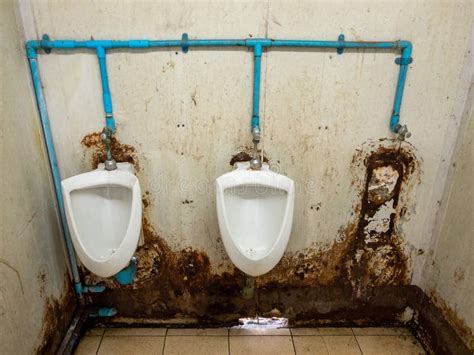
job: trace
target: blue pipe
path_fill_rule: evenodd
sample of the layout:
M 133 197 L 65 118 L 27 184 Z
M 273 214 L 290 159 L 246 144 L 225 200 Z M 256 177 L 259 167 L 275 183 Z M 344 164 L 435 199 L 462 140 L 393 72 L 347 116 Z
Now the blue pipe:
M 262 46 L 258 44 L 254 46 L 254 66 L 253 89 L 253 100 L 251 126 L 251 128 L 258 128 L 260 119 L 259 118 L 259 109 L 260 87 L 261 66 Z
M 79 299 L 82 299 L 83 287 L 80 278 L 75 254 L 70 235 L 65 213 L 63 196 L 61 189 L 61 179 L 58 167 L 56 155 L 47 111 L 45 101 L 42 90 L 37 61 L 37 55 L 35 51 L 28 51 L 28 57 L 33 84 L 42 127 L 51 170 L 56 198 L 60 216 L 60 222 L 66 247 L 74 282 L 74 289 Z
M 103 103 L 106 119 L 106 127 L 112 131 L 110 132 L 115 132 L 116 130 L 115 120 L 113 116 L 113 110 L 111 97 L 109 84 L 108 79 L 106 61 L 106 50 L 102 47 L 97 47 L 96 50 L 99 63 L 100 72 L 101 80 L 103 95 Z
M 183 39 L 179 40 L 130 40 L 126 41 L 108 40 L 94 40 L 86 41 L 64 40 L 31 40 L 26 45 L 34 49 L 73 49 L 77 48 L 94 49 L 101 47 L 105 49 L 116 48 L 124 48 L 181 47 L 185 46 L 190 47 L 228 47 L 232 46 L 251 47 L 258 45 L 265 47 L 302 47 L 325 48 L 351 48 L 355 49 L 360 48 L 389 49 L 401 49 L 409 42 L 405 41 L 377 42 L 328 41 L 298 40 L 247 39 L 230 39 L 214 40 L 210 39 L 194 40 L 188 40 Z
M 390 129 L 396 133 L 399 125 L 400 112 L 402 99 L 405 85 L 408 68 L 408 66 L 412 61 L 411 55 L 412 53 L 412 46 L 410 42 L 404 41 L 405 45 L 402 49 L 402 56 L 394 61 L 401 66 L 400 67 L 395 96 L 392 115 L 390 121 Z

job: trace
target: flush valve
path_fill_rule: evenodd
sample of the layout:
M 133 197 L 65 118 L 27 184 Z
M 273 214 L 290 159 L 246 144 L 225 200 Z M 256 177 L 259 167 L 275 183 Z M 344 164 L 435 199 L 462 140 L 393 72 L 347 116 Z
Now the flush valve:
M 105 167 L 105 170 L 111 171 L 117 169 L 117 165 L 115 160 L 113 159 L 111 149 L 112 135 L 113 133 L 111 129 L 107 127 L 105 127 L 102 132 L 100 137 L 105 146 L 106 150 L 106 159 L 104 163 Z
M 258 143 L 260 142 L 261 134 L 260 127 L 256 126 L 252 128 L 252 132 L 253 150 L 252 158 L 250 162 L 250 168 L 254 170 L 260 170 L 262 166 L 262 162 L 260 157 L 258 153 Z
M 403 141 L 407 138 L 411 138 L 411 134 L 408 130 L 406 125 L 402 125 L 398 124 L 394 127 L 394 130 L 397 135 L 397 139 L 401 141 Z

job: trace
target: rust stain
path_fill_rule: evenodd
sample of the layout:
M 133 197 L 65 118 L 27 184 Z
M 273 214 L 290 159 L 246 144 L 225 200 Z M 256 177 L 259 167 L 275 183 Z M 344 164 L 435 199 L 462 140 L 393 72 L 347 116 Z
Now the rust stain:
M 472 329 L 466 324 L 464 320 L 459 317 L 455 310 L 448 306 L 441 296 L 435 292 L 430 293 L 430 298 L 435 306 L 440 310 L 444 318 L 451 326 L 471 351 L 474 351 L 474 335 Z
M 454 274 L 454 280 L 456 285 L 458 285 L 464 281 L 465 277 L 465 272 L 462 268 L 458 267 L 455 271 Z
M 301 290 L 311 290 L 324 289 L 337 295 L 343 290 L 353 294 L 361 302 L 370 299 L 371 290 L 375 288 L 409 285 L 409 260 L 404 251 L 405 243 L 402 236 L 396 227 L 409 208 L 411 187 L 419 181 L 419 163 L 412 146 L 380 141 L 355 151 L 351 168 L 354 174 L 352 184 L 361 196 L 352 211 L 353 220 L 340 230 L 333 243 L 325 246 L 314 245 L 294 253 L 287 252 L 274 269 L 256 279 L 254 296 L 248 300 L 242 297 L 246 283 L 246 276 L 236 268 L 221 274 L 214 272 L 212 263 L 205 251 L 189 247 L 175 250 L 157 233 L 146 211 L 150 204 L 151 195 L 146 191 L 143 197 L 144 214 L 143 225 L 144 244 L 137 249 L 138 269 L 134 283 L 127 286 L 120 285 L 113 279 L 103 279 L 84 271 L 87 284 L 104 283 L 109 289 L 105 293 L 89 295 L 95 305 L 114 305 L 119 308 L 121 317 L 140 319 L 193 319 L 202 323 L 210 323 L 234 321 L 243 316 L 255 315 L 257 311 L 264 313 L 277 309 L 283 314 L 297 318 L 305 312 L 305 307 L 296 305 L 303 300 L 296 295 L 284 295 L 284 301 L 264 303 L 264 297 L 276 297 L 272 291 L 294 288 Z M 105 159 L 104 148 L 100 138 L 100 131 L 84 137 L 82 144 L 92 151 L 92 166 Z M 138 157 L 134 147 L 121 144 L 115 139 L 112 146 L 117 161 L 128 161 L 138 167 Z M 343 308 L 338 314 L 348 318 L 352 312 L 345 300 L 331 299 L 327 306 L 328 310 Z M 238 153 L 231 157 L 230 166 L 237 162 L 250 160 L 252 147 L 240 147 Z M 193 200 L 183 200 L 182 204 L 191 204 Z M 265 156 L 263 161 L 268 162 L 269 158 Z M 349 299 L 353 297 L 343 293 Z
M 74 314 L 75 304 L 76 300 L 73 292 L 70 286 L 69 275 L 66 273 L 64 290 L 60 299 L 56 299 L 51 297 L 45 300 L 45 303 L 42 322 L 42 334 L 41 336 L 42 342 L 35 350 L 35 354 L 54 354 L 60 343 L 71 321 Z
M 230 162 L 229 160 L 229 165 L 234 166 L 235 163 L 240 162 L 246 162 L 250 161 L 252 156 L 253 148 L 252 146 L 245 146 L 241 147 L 239 152 L 238 152 L 232 156 Z M 263 157 L 263 162 L 267 163 L 271 160 L 270 159 L 264 152 Z M 257 154 L 261 155 L 262 153 L 261 149 L 259 149 Z
M 113 157 L 117 162 L 127 162 L 133 165 L 137 173 L 140 169 L 136 149 L 130 145 L 121 143 L 115 136 L 112 136 L 111 149 Z M 104 162 L 106 158 L 105 146 L 100 138 L 101 132 L 94 132 L 87 135 L 82 139 L 81 144 L 91 151 L 91 164 L 94 169 L 97 168 L 98 164 Z
M 366 298 L 373 287 L 392 285 L 409 285 L 408 257 L 404 254 L 404 243 L 395 226 L 408 201 L 404 200 L 400 203 L 400 192 L 404 183 L 408 181 L 419 167 L 416 159 L 410 147 L 401 147 L 394 145 L 390 147 L 379 147 L 369 152 L 358 150 L 353 159 L 353 169 L 360 169 L 361 165 L 366 169 L 365 182 L 361 184 L 353 179 L 353 185 L 363 185 L 363 190 L 360 194 L 360 201 L 354 208 L 355 220 L 342 229 L 334 242 L 324 247 L 313 246 L 294 253 L 286 253 L 274 269 L 268 273 L 257 278 L 257 282 L 260 287 L 271 286 L 287 287 L 350 286 L 358 298 Z M 384 206 L 390 201 L 389 213 L 384 218 L 376 219 L 377 213 L 382 214 Z

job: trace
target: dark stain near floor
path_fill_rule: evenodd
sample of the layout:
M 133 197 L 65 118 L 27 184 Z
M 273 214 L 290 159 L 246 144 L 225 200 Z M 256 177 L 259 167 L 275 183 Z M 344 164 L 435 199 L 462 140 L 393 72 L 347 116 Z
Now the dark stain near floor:
M 76 307 L 76 299 L 73 291 L 71 287 L 68 273 L 65 277 L 66 282 L 60 299 L 49 297 L 45 301 L 42 323 L 41 343 L 34 351 L 35 354 L 55 354 L 57 349 L 63 338 L 74 315 L 74 311 Z
M 100 137 L 101 132 L 94 132 L 87 135 L 81 140 L 81 144 L 91 152 L 91 164 L 94 169 L 96 169 L 99 163 L 103 163 L 106 159 L 105 146 Z M 111 140 L 111 149 L 113 158 L 118 162 L 127 162 L 133 165 L 136 172 L 140 171 L 136 148 L 130 145 L 121 143 L 114 135 Z
M 143 221 L 143 231 L 145 242 L 137 251 L 138 269 L 137 276 L 133 284 L 129 286 L 120 286 L 114 281 L 106 280 L 110 289 L 101 294 L 91 295 L 94 303 L 105 305 L 118 305 L 121 317 L 139 317 L 160 319 L 181 318 L 192 318 L 202 323 L 219 321 L 226 322 L 246 315 L 246 308 L 241 303 L 252 303 L 241 299 L 241 291 L 245 283 L 245 275 L 236 269 L 220 274 L 213 273 L 209 258 L 205 252 L 190 248 L 173 251 L 166 242 L 156 232 L 146 218 Z
M 464 342 L 468 348 L 472 351 L 474 351 L 474 335 L 472 329 L 468 326 L 464 320 L 460 318 L 456 311 L 451 308 L 436 292 L 432 292 L 429 296 L 431 301 L 437 308 L 441 312 L 443 319 L 447 321 L 457 334 Z
M 138 260 L 137 277 L 132 285 L 122 287 L 112 279 L 102 279 L 86 273 L 86 283 L 91 284 L 102 282 L 109 288 L 104 293 L 88 295 L 95 305 L 118 307 L 120 319 L 146 320 L 151 319 L 190 321 L 213 325 L 234 322 L 243 317 L 265 314 L 276 310 L 295 323 L 319 318 L 319 322 L 338 319 L 341 324 L 364 318 L 364 313 L 382 322 L 396 317 L 404 311 L 404 302 L 400 293 L 392 287 L 403 287 L 409 283 L 409 272 L 408 259 L 403 250 L 404 242 L 396 227 L 409 208 L 411 191 L 410 186 L 417 183 L 419 164 L 412 147 L 408 144 L 384 143 L 369 149 L 364 147 L 355 153 L 351 169 L 360 176 L 354 179 L 353 187 L 358 190 L 359 198 L 352 211 L 353 220 L 340 230 L 333 243 L 324 248 L 313 246 L 294 253 L 288 251 L 273 270 L 255 279 L 255 290 L 251 297 L 244 297 L 247 276 L 235 268 L 225 273 L 216 273 L 206 252 L 191 248 L 173 249 L 156 231 L 146 211 L 150 197 L 145 192 L 143 229 L 144 245 L 140 246 L 135 254 Z M 233 156 L 230 164 L 250 159 L 250 153 L 245 149 Z M 386 302 L 382 300 L 384 287 L 391 287 L 393 297 Z M 369 313 L 367 308 L 375 294 L 379 295 Z M 97 146 L 88 142 L 85 146 Z M 134 163 L 139 164 L 134 154 Z

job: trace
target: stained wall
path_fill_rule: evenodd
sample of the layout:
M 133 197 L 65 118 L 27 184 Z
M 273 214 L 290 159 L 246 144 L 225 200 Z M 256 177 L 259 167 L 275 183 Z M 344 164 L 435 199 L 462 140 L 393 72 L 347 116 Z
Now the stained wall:
M 326 287 L 352 293 L 359 299 L 367 298 L 373 287 L 416 285 L 424 287 L 428 279 L 424 272 L 427 256 L 434 253 L 433 230 L 459 126 L 454 124 L 459 117 L 456 107 L 466 101 L 467 91 L 458 85 L 465 68 L 465 55 L 471 49 L 472 4 L 468 2 L 400 2 L 382 3 L 373 1 L 296 3 L 290 2 L 142 2 L 120 1 L 94 2 L 65 2 L 33 0 L 30 7 L 34 22 L 28 38 L 38 38 L 46 32 L 54 39 L 125 38 L 176 39 L 185 31 L 193 38 L 240 38 L 335 39 L 343 32 L 348 40 L 411 40 L 414 46 L 413 62 L 410 66 L 400 119 L 414 135 L 404 144 L 395 140 L 388 128 L 399 67 L 393 62 L 398 54 L 389 51 L 355 50 L 340 55 L 328 50 L 268 50 L 262 57 L 261 119 L 263 130 L 262 149 L 272 169 L 295 179 L 297 190 L 293 229 L 284 259 L 274 271 L 256 280 L 256 287 Z M 118 159 L 134 163 L 142 186 L 145 212 L 144 245 L 139 250 L 139 277 L 134 285 L 125 289 L 108 280 L 111 290 L 95 301 L 127 305 L 129 317 L 197 319 L 215 309 L 215 316 L 226 313 L 232 319 L 242 314 L 248 305 L 234 303 L 246 286 L 246 279 L 229 261 L 220 239 L 215 208 L 214 179 L 232 168 L 229 163 L 236 154 L 249 150 L 253 56 L 245 49 L 214 50 L 192 49 L 186 54 L 176 50 L 109 51 L 107 62 L 118 130 L 114 150 Z M 97 59 L 91 51 L 55 52 L 38 59 L 63 178 L 91 170 L 104 155 L 98 135 L 104 124 Z M 88 275 L 88 282 L 100 281 Z
M 49 176 L 49 167 L 42 140 L 41 128 L 39 124 L 24 51 L 21 19 L 18 15 L 17 4 L 13 1 L 0 1 L 0 8 L 0 117 L 0 157 L 3 163 L 0 174 L 0 354 L 15 354 L 52 353 L 59 344 L 74 311 L 75 300 L 71 290 L 67 266 L 63 249 Z

